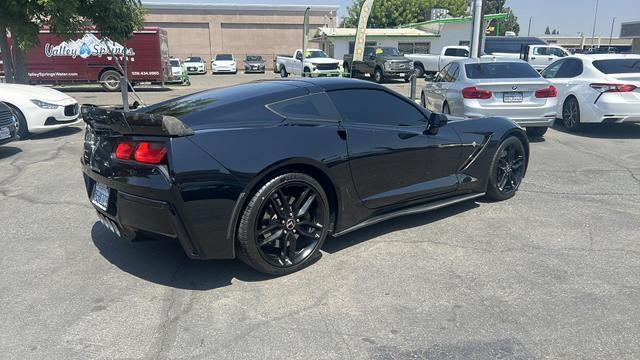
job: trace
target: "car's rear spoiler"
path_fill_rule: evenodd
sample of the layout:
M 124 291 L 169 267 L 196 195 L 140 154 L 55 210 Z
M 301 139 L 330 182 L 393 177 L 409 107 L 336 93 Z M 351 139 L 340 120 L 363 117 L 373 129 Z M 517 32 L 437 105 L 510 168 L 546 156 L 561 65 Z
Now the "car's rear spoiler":
M 133 112 L 125 112 L 117 110 L 111 110 L 89 105 L 83 105 L 81 111 L 84 121 L 88 124 L 97 129 L 109 129 L 115 132 L 125 135 L 147 135 L 156 136 L 179 137 L 193 135 L 193 130 L 177 118 L 170 116 Z

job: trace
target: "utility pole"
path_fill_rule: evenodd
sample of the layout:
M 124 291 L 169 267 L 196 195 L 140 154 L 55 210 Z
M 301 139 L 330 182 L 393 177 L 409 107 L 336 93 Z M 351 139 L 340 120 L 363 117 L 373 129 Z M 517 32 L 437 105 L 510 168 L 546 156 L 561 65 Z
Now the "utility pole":
M 481 38 L 481 33 L 483 30 L 482 7 L 482 0 L 474 0 L 473 7 L 473 17 L 472 30 L 471 47 L 470 58 L 479 58 L 480 56 L 481 46 L 480 42 Z
M 530 16 L 529 20 L 528 29 L 527 36 L 530 36 L 531 25 L 532 21 L 532 16 Z
M 592 37 L 592 44 L 591 42 L 592 48 L 595 48 L 595 33 L 596 29 L 597 17 L 598 10 L 599 0 L 596 0 L 596 5 L 595 9 L 593 26 Z
M 609 47 L 608 51 L 610 51 L 611 46 L 612 42 L 612 39 L 616 17 L 613 17 L 611 28 L 610 36 L 609 41 Z

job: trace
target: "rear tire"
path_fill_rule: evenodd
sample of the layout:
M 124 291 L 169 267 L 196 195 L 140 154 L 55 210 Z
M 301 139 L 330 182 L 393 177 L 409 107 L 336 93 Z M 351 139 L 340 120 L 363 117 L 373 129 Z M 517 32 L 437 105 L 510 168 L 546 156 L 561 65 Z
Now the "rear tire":
M 537 137 L 543 137 L 546 132 L 547 132 L 548 128 L 549 127 L 527 127 L 526 130 L 528 136 L 536 138 Z
M 493 200 L 500 201 L 506 200 L 513 197 L 516 193 L 524 177 L 527 161 L 526 154 L 523 143 L 518 138 L 511 136 L 504 140 L 500 145 L 494 156 L 491 166 L 486 197 Z
M 288 74 L 285 67 L 283 66 L 281 66 L 280 70 L 280 74 L 281 78 L 287 78 L 288 76 Z
M 120 90 L 120 77 L 121 77 L 120 73 L 114 70 L 108 70 L 101 74 L 100 79 L 100 83 L 104 90 L 111 92 L 115 92 Z
M 238 229 L 239 258 L 253 268 L 265 274 L 278 276 L 293 273 L 305 267 L 315 261 L 327 236 L 330 223 L 329 203 L 323 188 L 314 178 L 302 173 L 285 173 L 268 180 L 253 196 L 243 212 Z
M 565 102 L 563 107 L 562 118 L 565 129 L 571 132 L 576 132 L 582 130 L 582 125 L 580 121 L 580 109 L 578 101 L 575 97 L 569 97 Z

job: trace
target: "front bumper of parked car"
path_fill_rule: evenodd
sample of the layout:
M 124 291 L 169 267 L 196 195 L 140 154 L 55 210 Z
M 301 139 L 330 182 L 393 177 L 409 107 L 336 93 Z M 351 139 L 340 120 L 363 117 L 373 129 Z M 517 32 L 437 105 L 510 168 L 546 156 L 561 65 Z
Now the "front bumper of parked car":
M 42 133 L 70 126 L 79 123 L 81 120 L 79 116 L 80 111 L 78 103 L 73 98 L 57 101 L 45 101 L 58 107 L 54 108 L 42 108 L 34 104 L 21 109 L 27 119 L 28 127 L 30 133 Z

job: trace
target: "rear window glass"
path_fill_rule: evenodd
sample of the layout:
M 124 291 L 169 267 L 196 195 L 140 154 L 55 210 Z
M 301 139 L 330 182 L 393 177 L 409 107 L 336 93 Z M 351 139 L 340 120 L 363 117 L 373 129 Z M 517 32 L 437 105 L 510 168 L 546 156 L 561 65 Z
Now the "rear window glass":
M 445 50 L 445 56 L 462 57 L 469 57 L 469 51 L 465 49 L 451 48 Z
M 174 67 L 179 67 L 180 65 L 179 61 L 177 60 L 170 60 L 171 65 Z
M 593 61 L 593 65 L 601 72 L 607 74 L 635 73 L 640 73 L 640 59 L 636 58 L 632 59 L 617 59 L 599 60 Z
M 465 69 L 467 78 L 474 79 L 490 79 L 513 78 L 539 78 L 540 74 L 527 63 L 511 62 L 498 62 L 494 63 L 488 63 L 466 64 Z
M 340 116 L 328 97 L 325 93 L 320 93 L 289 99 L 268 105 L 267 107 L 284 118 L 295 119 L 324 120 L 332 120 L 336 121 L 340 120 Z
M 221 54 L 216 56 L 215 60 L 224 61 L 229 61 L 233 60 L 233 59 L 232 55 L 228 54 Z

